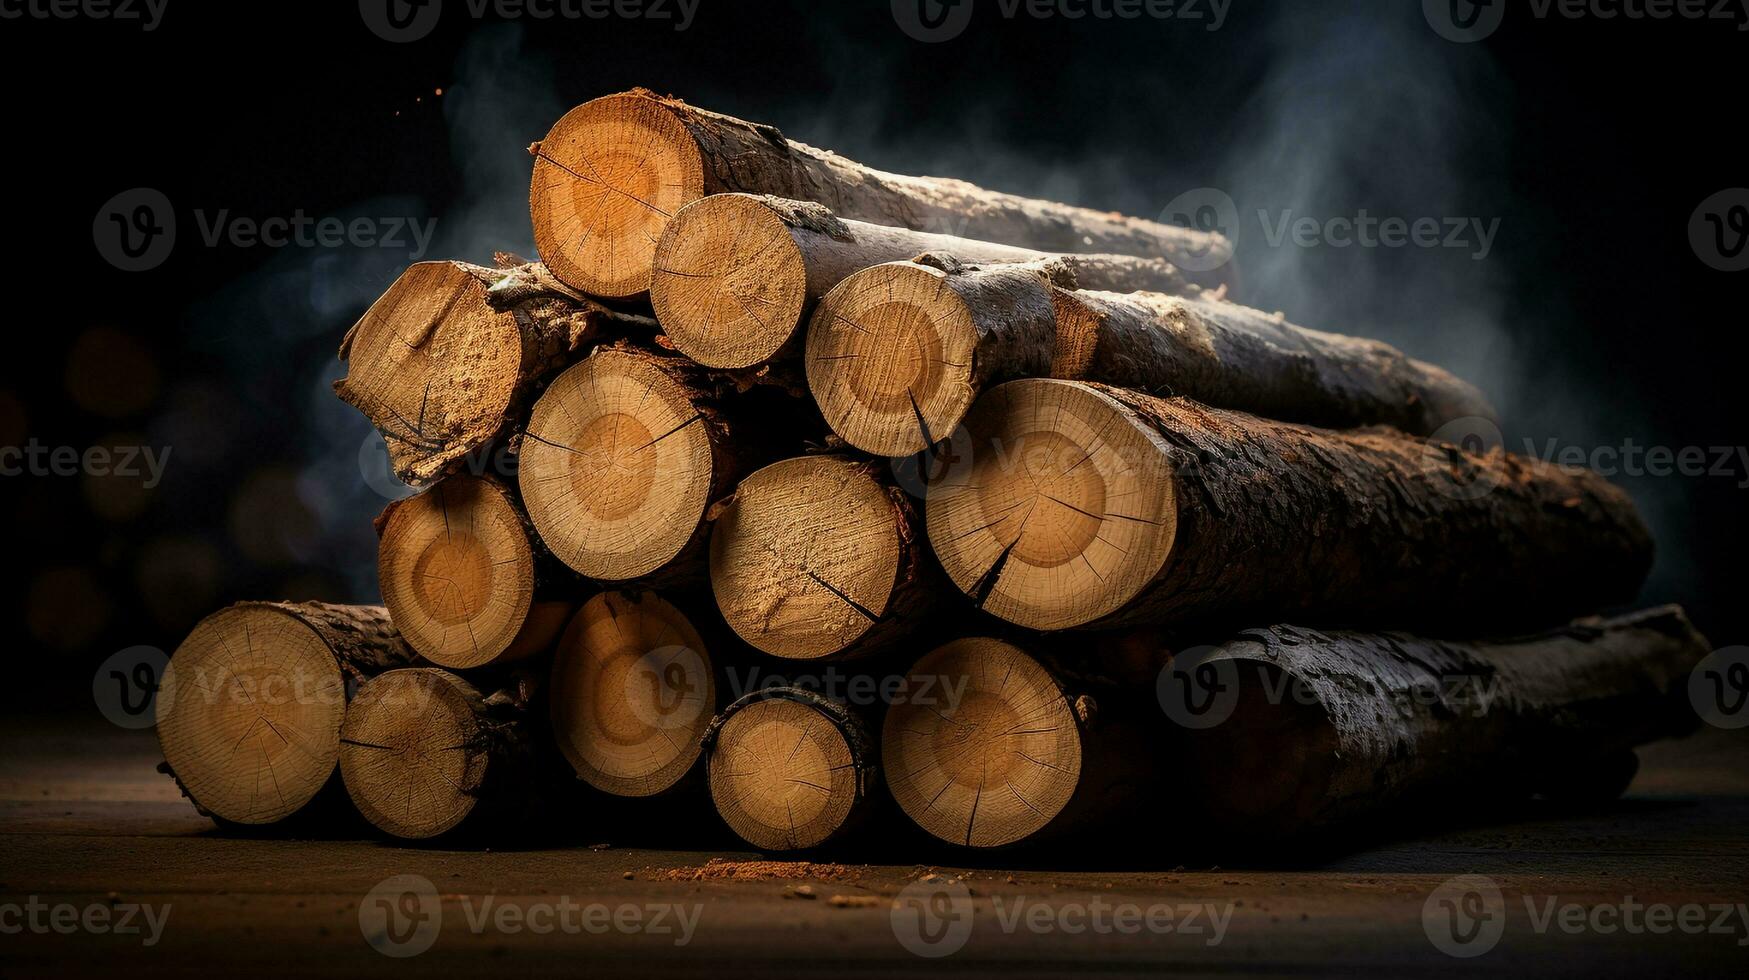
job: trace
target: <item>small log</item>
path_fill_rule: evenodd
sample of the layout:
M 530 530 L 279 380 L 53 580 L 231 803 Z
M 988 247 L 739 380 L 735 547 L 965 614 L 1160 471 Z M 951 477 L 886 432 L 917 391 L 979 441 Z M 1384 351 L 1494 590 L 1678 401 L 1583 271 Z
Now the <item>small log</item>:
M 622 346 L 600 350 L 561 374 L 536 402 L 522 442 L 518 479 L 522 498 L 539 537 L 556 557 L 587 578 L 615 583 L 641 579 L 654 587 L 701 581 L 707 573 L 708 545 L 707 506 L 725 495 L 760 461 L 766 435 L 752 426 L 732 429 L 721 382 L 690 362 Z
M 535 752 L 527 721 L 527 691 L 512 689 L 485 698 L 472 684 L 449 672 L 429 667 L 389 671 L 365 683 L 348 709 L 341 740 L 339 764 L 346 790 L 364 819 L 393 838 L 427 840 L 458 829 L 466 821 L 483 822 L 491 812 L 501 816 L 516 812 L 515 801 L 528 798 L 537 784 Z
M 1105 212 L 990 191 L 956 179 L 902 176 L 878 171 L 831 153 L 785 139 L 775 128 L 713 113 L 641 89 L 595 99 L 568 112 L 530 152 L 536 157 L 530 191 L 530 208 L 537 250 L 557 276 L 586 293 L 613 298 L 634 298 L 649 290 L 656 246 L 667 224 L 684 205 L 710 194 L 741 192 L 820 202 L 841 217 L 918 230 L 950 231 L 970 237 L 1057 252 L 1092 251 L 1164 258 L 1197 257 L 1200 262 L 1231 256 L 1230 244 L 1218 235 Z M 1212 286 L 1231 273 L 1228 262 L 1208 278 Z
M 527 402 L 538 384 L 592 343 L 629 332 L 654 330 L 654 321 L 611 310 L 565 287 L 539 265 L 503 270 L 447 261 L 412 264 L 347 333 L 339 357 L 348 364 L 348 375 L 334 383 L 337 395 L 367 416 L 384 436 L 395 473 L 407 485 L 425 488 L 477 450 L 494 441 L 527 412 Z
M 1390 429 L 1337 433 L 1081 382 L 1024 379 L 994 388 L 966 417 L 967 437 L 927 496 L 928 537 L 950 579 L 988 613 L 1040 630 L 1288 616 L 1325 624 L 1360 623 L 1383 628 L 1454 625 L 1468 629 L 1535 624 L 1633 600 L 1651 564 L 1651 540 L 1629 497 L 1599 476 L 1501 452 L 1473 453 L 1446 442 L 1414 440 Z
M 875 746 L 869 741 L 864 723 L 845 705 L 805 689 L 769 686 L 740 697 L 712 722 L 704 737 L 711 796 L 721 817 L 738 836 L 762 851 L 804 850 L 822 847 L 851 835 L 869 810 L 871 784 L 876 778 Z
M 945 585 L 926 551 L 921 520 L 903 492 L 878 478 L 876 463 L 839 456 L 807 456 L 777 462 L 748 476 L 719 511 L 712 534 L 710 558 L 711 583 L 719 611 L 740 637 L 763 652 L 790 659 L 846 659 L 875 652 L 906 636 L 928 615 Z
M 516 661 L 550 649 L 571 616 L 575 603 L 559 599 L 536 600 L 541 577 L 531 530 L 509 490 L 493 478 L 453 474 L 423 493 L 391 504 L 380 519 L 378 577 L 385 605 L 406 641 L 426 659 L 444 668 L 466 669 Z
M 1126 812 L 1160 779 L 1160 758 L 1112 681 L 1072 673 L 1043 654 L 997 639 L 976 637 L 956 640 L 933 650 L 910 668 L 904 688 L 906 697 L 888 710 L 880 737 L 886 784 L 902 810 L 925 831 L 943 841 L 973 847 L 995 847 L 1089 833 Z
M 1071 270 L 1080 288 L 1126 292 L 1140 289 L 1177 295 L 1200 295 L 1202 291 L 1166 260 L 1115 255 L 1050 255 L 1036 250 L 842 219 L 820 204 L 740 194 L 719 194 L 685 205 L 668 225 L 656 249 L 650 299 L 666 336 L 687 356 L 712 368 L 743 369 L 798 353 L 803 324 L 817 301 L 846 277 L 868 267 L 912 258 L 926 252 L 949 254 L 966 263 L 1040 262 L 1057 257 Z
M 1176 756 L 1173 795 L 1215 827 L 1237 835 L 1287 833 L 1333 828 L 1405 805 L 1473 804 L 1538 793 L 1560 798 L 1611 799 L 1625 789 L 1634 772 L 1634 747 L 1691 731 L 1697 720 L 1687 700 L 1688 677 L 1711 648 L 1677 607 L 1664 607 L 1617 619 L 1580 621 L 1557 631 L 1503 642 L 1451 642 L 1393 633 L 1320 631 L 1288 626 L 1246 631 L 1220 646 L 1192 651 L 1169 680 L 1197 688 L 1210 722 L 1186 729 Z
M 344 714 L 352 690 L 365 678 L 416 662 L 416 655 L 395 630 L 384 607 L 248 602 L 237 604 L 204 619 L 175 651 L 159 684 L 157 732 L 168 772 L 201 813 L 230 824 L 259 825 L 279 822 L 305 809 L 335 774 Z
M 844 278 L 820 301 L 808 329 L 805 358 L 808 383 L 829 424 L 853 446 L 881 455 L 911 455 L 950 435 L 981 391 L 1003 380 L 1026 377 L 1083 379 L 1174 396 L 1333 429 L 1384 423 L 1423 436 L 1458 418 L 1495 416 L 1481 392 L 1437 366 L 1418 361 L 1381 342 L 1305 329 L 1270 314 L 1214 299 L 1093 291 L 1050 263 L 972 266 L 951 255 L 925 255 L 917 261 L 877 265 Z
M 713 654 L 687 614 L 657 594 L 617 592 L 600 593 L 584 604 L 561 639 L 553 661 L 549 706 L 551 725 L 558 746 L 580 779 L 599 790 L 620 797 L 650 797 L 672 793 L 691 774 L 702 751 L 701 740 L 717 709 L 716 667 Z

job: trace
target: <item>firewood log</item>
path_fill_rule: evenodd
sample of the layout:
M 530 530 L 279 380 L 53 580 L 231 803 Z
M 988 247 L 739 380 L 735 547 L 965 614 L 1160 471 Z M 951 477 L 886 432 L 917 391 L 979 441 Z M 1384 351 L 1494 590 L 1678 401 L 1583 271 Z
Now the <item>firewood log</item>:
M 737 370 L 799 353 L 802 325 L 818 300 L 849 275 L 878 264 L 907 260 L 926 252 L 949 254 L 966 263 L 1039 262 L 1054 256 L 1030 249 L 839 218 L 821 204 L 741 194 L 719 194 L 688 204 L 673 217 L 656 248 L 651 300 L 664 333 L 682 353 L 707 366 Z M 1199 295 L 1203 292 L 1166 260 L 1121 255 L 1059 255 L 1080 288 L 1124 292 L 1140 290 L 1177 295 Z
M 932 230 L 1050 251 L 1092 251 L 1174 259 L 1189 254 L 1206 266 L 1231 255 L 1230 245 L 1218 235 L 1105 212 L 989 191 L 963 181 L 885 173 L 825 151 L 785 139 L 775 128 L 708 112 L 642 89 L 596 99 L 568 112 L 530 152 L 536 157 L 529 196 L 536 247 L 558 277 L 588 294 L 627 299 L 649 291 L 656 244 L 669 221 L 685 205 L 706 195 L 735 191 L 820 202 L 842 217 L 919 230 Z M 1208 278 L 1212 285 L 1231 273 L 1228 262 Z
M 1386 628 L 1455 624 L 1466 629 L 1541 623 L 1633 600 L 1650 566 L 1651 540 L 1629 497 L 1597 475 L 1495 450 L 1483 454 L 1390 431 L 1334 432 L 1081 382 L 1024 379 L 994 388 L 966 418 L 967 436 L 929 493 L 926 510 L 929 541 L 955 585 L 988 612 L 1031 629 L 1185 623 L 1263 617 Z
M 306 808 L 335 774 L 343 719 L 351 691 L 365 678 L 416 662 L 416 656 L 395 630 L 383 607 L 250 602 L 236 604 L 203 620 L 175 651 L 160 683 L 157 730 L 168 772 L 201 812 L 223 822 L 245 825 L 269 824 L 286 819 Z

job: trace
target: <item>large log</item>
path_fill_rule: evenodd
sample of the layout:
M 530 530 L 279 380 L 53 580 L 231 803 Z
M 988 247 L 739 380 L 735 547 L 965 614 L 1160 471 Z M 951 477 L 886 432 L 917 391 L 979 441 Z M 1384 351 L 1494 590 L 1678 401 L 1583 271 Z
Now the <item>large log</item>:
M 679 350 L 700 363 L 717 368 L 742 369 L 797 353 L 803 323 L 819 299 L 851 274 L 878 264 L 907 260 L 927 252 L 949 254 L 967 263 L 1041 262 L 1056 257 L 1073 273 L 1079 288 L 1123 292 L 1141 290 L 1178 295 L 1199 295 L 1203 292 L 1165 259 L 1115 255 L 1054 255 L 1025 248 L 839 218 L 821 204 L 741 194 L 719 194 L 688 204 L 677 213 L 663 234 L 655 252 L 651 300 L 662 329 Z
M 160 682 L 157 730 L 168 772 L 201 812 L 223 822 L 245 825 L 274 824 L 306 809 L 335 774 L 348 698 L 362 680 L 417 661 L 382 607 L 248 602 L 237 604 L 204 619 L 175 651 Z
M 395 474 L 410 486 L 426 487 L 520 421 L 537 386 L 591 343 L 629 332 L 654 330 L 654 321 L 609 309 L 567 288 L 538 264 L 495 270 L 461 262 L 439 261 L 411 265 L 347 333 L 339 351 L 349 373 L 334 384 L 338 396 L 361 411 L 383 434 Z
M 1026 627 L 1049 630 L 1091 625 L 1177 624 L 1262 617 L 1385 628 L 1456 625 L 1470 631 L 1497 625 L 1541 624 L 1632 600 L 1650 567 L 1652 542 L 1629 497 L 1596 475 L 1501 452 L 1474 453 L 1444 442 L 1412 439 L 1390 429 L 1339 433 L 1081 382 L 1023 379 L 994 388 L 966 417 L 967 434 L 926 501 L 928 536 L 948 576 L 986 611 Z
M 740 637 L 767 654 L 793 659 L 849 658 L 877 652 L 908 635 L 931 611 L 945 584 L 927 552 L 920 517 L 904 493 L 878 477 L 877 463 L 840 456 L 809 456 L 785 460 L 763 468 L 744 479 L 719 512 L 712 533 L 710 560 L 711 582 L 719 611 Z
M 978 637 L 953 641 L 930 652 L 910 669 L 903 689 L 906 696 L 888 709 L 880 744 L 887 786 L 903 811 L 924 830 L 943 841 L 973 847 L 994 847 L 1093 832 L 1133 812 L 1134 802 L 1154 790 L 1162 775 L 1162 748 L 1139 721 L 1133 703 L 1112 680 L 1069 672 L 1047 655 L 1002 640 Z
M 1697 722 L 1687 698 L 1687 679 L 1711 648 L 1675 606 L 1615 619 L 1580 621 L 1558 631 L 1502 642 L 1450 642 L 1401 634 L 1321 631 L 1285 625 L 1246 631 L 1218 646 L 1182 652 L 1161 678 L 1161 696 L 1169 714 L 1185 724 L 1175 757 L 1173 795 L 1225 833 L 1255 836 L 1334 828 L 1408 805 L 1473 805 L 1536 793 L 1560 799 L 1608 799 L 1620 793 L 1635 773 L 1633 747 L 1690 731 Z
M 735 833 L 755 847 L 769 852 L 820 848 L 849 837 L 863 823 L 871 806 L 870 789 L 877 778 L 875 745 L 869 740 L 864 722 L 852 710 L 841 703 L 803 688 L 766 686 L 739 698 L 714 720 L 704 736 L 711 796 L 720 815 Z
M 704 111 L 642 89 L 596 99 L 570 111 L 530 151 L 536 158 L 531 184 L 530 205 L 536 247 L 558 277 L 589 294 L 626 299 L 649 291 L 656 244 L 669 221 L 685 205 L 709 194 L 745 192 L 821 203 L 842 217 L 919 230 L 931 230 L 1056 252 L 1092 251 L 1174 259 L 1192 255 L 1204 266 L 1222 263 L 1211 284 L 1230 273 L 1231 246 L 1219 235 L 1093 210 L 990 191 L 960 180 L 892 175 L 785 138 L 774 128 Z
M 550 722 L 558 746 L 580 779 L 599 790 L 622 797 L 651 797 L 674 792 L 694 770 L 702 751 L 701 740 L 718 707 L 715 656 L 690 617 L 656 593 L 601 593 L 586 602 L 562 637 L 554 657 L 549 695 Z
M 522 684 L 485 697 L 474 685 L 449 672 L 429 667 L 389 671 L 365 683 L 348 709 L 341 740 L 339 765 L 348 795 L 369 823 L 392 837 L 414 840 L 433 838 L 461 828 L 464 822 L 478 824 L 527 814 L 519 804 L 538 797 L 537 753 L 527 720 L 530 688 Z
M 563 587 L 541 564 L 528 522 L 507 488 L 494 479 L 453 473 L 425 492 L 391 504 L 379 519 L 378 579 L 385 604 L 405 640 L 426 659 L 444 668 L 466 669 L 519 660 L 550 649 L 575 607 L 570 599 L 537 598 L 537 590 Z
M 1437 366 L 1416 360 L 1381 342 L 1312 330 L 1287 323 L 1283 317 L 1212 299 L 1077 289 L 1048 264 L 968 266 L 949 254 L 867 268 L 844 279 L 821 300 L 808 327 L 805 358 L 808 383 L 830 426 L 854 446 L 880 455 L 911 455 L 950 435 L 981 391 L 997 382 L 1020 377 L 1053 377 L 1097 381 L 1335 429 L 1383 423 L 1422 436 L 1460 418 L 1493 418 L 1494 411 L 1480 391 Z

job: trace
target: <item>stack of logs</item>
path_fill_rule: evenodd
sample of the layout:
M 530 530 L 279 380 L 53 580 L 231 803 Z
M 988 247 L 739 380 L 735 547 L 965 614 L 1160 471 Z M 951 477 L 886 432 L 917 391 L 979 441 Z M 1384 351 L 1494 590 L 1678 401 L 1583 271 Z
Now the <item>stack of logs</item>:
M 1627 497 L 1597 476 L 1439 438 L 1493 412 L 1471 384 L 1378 342 L 1309 329 L 1237 303 L 1228 243 L 1214 234 L 986 190 L 958 180 L 896 176 L 784 138 L 778 131 L 637 90 L 578 106 L 534 146 L 530 208 L 540 259 L 411 266 L 345 335 L 338 393 L 380 429 L 399 477 L 418 491 L 378 519 L 382 607 L 246 602 L 205 619 L 175 653 L 158 698 L 165 767 L 200 809 L 226 824 L 267 825 L 344 799 L 386 834 L 413 840 L 527 817 L 532 796 L 564 792 L 653 800 L 642 807 L 710 807 L 753 847 L 780 852 L 893 833 L 905 823 L 864 819 L 890 805 L 934 838 L 970 847 L 1010 845 L 1150 820 L 1167 803 L 1177 824 L 1303 833 L 1418 801 L 1542 795 L 1606 797 L 1626 788 L 1636 744 L 1686 730 L 1685 680 L 1708 646 L 1674 607 L 1611 620 L 1578 618 L 1634 599 L 1650 564 L 1650 537 Z

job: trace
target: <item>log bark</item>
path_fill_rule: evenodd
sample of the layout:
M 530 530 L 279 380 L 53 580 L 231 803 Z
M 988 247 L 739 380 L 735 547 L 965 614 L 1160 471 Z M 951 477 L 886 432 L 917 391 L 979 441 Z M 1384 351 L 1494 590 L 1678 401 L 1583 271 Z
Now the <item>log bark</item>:
M 766 466 L 746 478 L 717 510 L 710 551 L 711 582 L 719 611 L 740 637 L 762 652 L 790 659 L 848 659 L 878 652 L 907 637 L 929 616 L 947 585 L 926 550 L 921 519 L 904 492 L 879 477 L 879 463 L 842 456 L 797 457 Z
M 562 637 L 553 660 L 549 710 L 554 739 L 579 779 L 601 791 L 620 797 L 654 797 L 677 793 L 698 769 L 702 737 L 718 708 L 717 651 L 703 638 L 692 617 L 654 592 L 603 592 L 585 603 Z
M 1163 774 L 1158 738 L 1150 738 L 1132 702 L 1112 679 L 1067 669 L 1034 639 L 1023 646 L 995 638 L 975 637 L 953 641 L 926 654 L 908 673 L 902 694 L 886 714 L 880 743 L 887 786 L 903 811 L 926 832 L 944 841 L 971 847 L 995 847 L 1091 834 L 1134 810 L 1134 802 L 1152 792 Z
M 1032 629 L 1233 621 L 1249 617 L 1290 617 L 1323 625 L 1363 624 L 1376 628 L 1531 626 L 1633 600 L 1650 566 L 1652 542 L 1629 497 L 1599 476 L 1501 452 L 1473 453 L 1439 440 L 1415 440 L 1389 429 L 1336 433 L 1083 382 L 1024 380 L 993 388 L 967 418 L 967 438 L 928 495 L 926 527 L 935 552 L 954 583 L 988 612 Z
M 686 361 L 622 345 L 599 350 L 558 377 L 536 403 L 522 440 L 518 480 L 522 497 L 538 536 L 558 559 L 587 578 L 608 582 L 636 581 L 651 588 L 703 582 L 708 572 L 708 505 L 728 494 L 740 479 L 771 457 L 779 434 L 801 433 L 803 427 L 772 414 L 761 414 L 747 396 L 727 405 L 734 384 Z
M 1376 341 L 1312 330 L 1287 323 L 1283 317 L 1217 300 L 1079 289 L 1049 264 L 969 266 L 950 255 L 925 255 L 916 262 L 891 263 L 863 270 L 843 280 L 821 301 L 808 328 L 805 359 L 808 383 L 829 424 L 853 446 L 881 455 L 917 453 L 951 434 L 980 392 L 1000 381 L 1027 376 L 1091 380 L 1335 429 L 1380 424 L 1425 436 L 1460 418 L 1494 419 L 1494 409 L 1477 389 L 1447 372 Z
M 821 203 L 841 217 L 918 230 L 950 231 L 958 235 L 1057 252 L 1092 251 L 1164 258 L 1190 256 L 1207 265 L 1231 255 L 1231 245 L 1218 235 L 1115 214 L 990 191 L 960 180 L 892 175 L 788 139 L 774 128 L 704 111 L 642 89 L 596 99 L 568 112 L 530 152 L 536 157 L 530 193 L 531 216 L 539 254 L 560 278 L 588 294 L 617 298 L 635 297 L 649 291 L 656 243 L 679 208 L 706 195 L 737 191 Z M 1231 274 L 1230 261 L 1206 279 L 1213 286 Z
M 878 777 L 875 745 L 868 737 L 865 722 L 842 703 L 800 688 L 776 687 L 759 689 L 738 699 L 713 721 L 704 738 L 711 795 L 719 814 L 736 834 L 761 851 L 788 851 L 820 848 L 849 838 L 862 826 L 873 803 L 871 793 Z
M 1343 826 L 1410 805 L 1474 804 L 1538 793 L 1560 798 L 1613 799 L 1632 780 L 1634 747 L 1691 731 L 1697 720 L 1687 700 L 1687 678 L 1711 648 L 1677 607 L 1664 607 L 1616 619 L 1580 621 L 1553 632 L 1500 642 L 1452 642 L 1394 633 L 1321 631 L 1286 625 L 1243 632 L 1225 643 L 1184 653 L 1163 678 L 1163 701 L 1200 699 L 1208 714 L 1181 731 L 1172 794 L 1218 829 L 1239 834 L 1295 833 Z
M 284 820 L 307 808 L 335 774 L 342 721 L 351 692 L 366 678 L 417 662 L 416 654 L 397 633 L 383 607 L 249 602 L 234 605 L 203 620 L 175 651 L 160 683 L 157 730 L 167 772 L 202 813 L 230 825 L 264 825 Z
M 420 841 L 457 831 L 466 823 L 481 824 L 519 811 L 518 804 L 534 798 L 540 782 L 535 744 L 528 720 L 528 687 L 513 687 L 487 696 L 457 675 L 431 667 L 389 671 L 365 683 L 348 709 L 341 740 L 339 765 L 347 792 L 366 821 L 392 837 Z
M 348 375 L 334 383 L 338 396 L 361 411 L 383 435 L 396 476 L 412 487 L 425 487 L 503 434 L 526 414 L 528 402 L 539 385 L 591 344 L 628 333 L 653 331 L 653 320 L 609 309 L 569 289 L 538 264 L 495 270 L 464 262 L 421 262 L 410 267 L 346 334 L 338 356 L 348 364 Z
M 802 326 L 818 300 L 844 279 L 865 268 L 934 252 L 968 263 L 1040 262 L 1056 258 L 1069 268 L 1080 288 L 1121 292 L 1144 290 L 1180 296 L 1204 293 L 1165 259 L 1117 255 L 1053 255 L 1032 249 L 843 219 L 820 204 L 741 194 L 719 194 L 685 205 L 668 225 L 656 249 L 650 298 L 663 330 L 679 350 L 703 365 L 727 369 L 742 369 L 799 354 Z
M 495 478 L 453 474 L 419 495 L 392 503 L 379 518 L 378 576 L 384 603 L 406 641 L 426 659 L 442 668 L 468 669 L 513 662 L 550 650 L 574 612 L 576 584 L 553 572 L 512 492 Z

